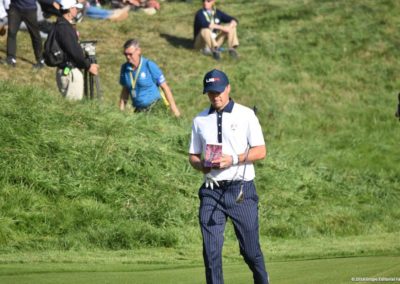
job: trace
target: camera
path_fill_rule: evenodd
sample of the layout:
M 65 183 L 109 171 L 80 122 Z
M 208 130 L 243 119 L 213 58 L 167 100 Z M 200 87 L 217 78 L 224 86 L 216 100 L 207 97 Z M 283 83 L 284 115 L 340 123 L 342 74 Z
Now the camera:
M 87 41 L 81 41 L 80 43 L 81 47 L 83 50 L 86 56 L 91 59 L 95 59 L 96 51 L 96 45 L 97 41 L 95 40 L 91 40 Z
M 97 97 L 98 99 L 102 99 L 102 91 L 101 91 L 99 78 L 97 75 L 93 75 L 88 72 L 88 70 L 85 70 L 84 75 L 84 91 L 85 97 L 92 99 L 94 98 L 94 90 L 96 87 L 97 93 Z M 89 60 L 91 64 L 96 62 L 96 45 L 97 41 L 95 40 L 89 40 L 87 41 L 82 41 L 81 40 L 80 45 L 83 50 L 85 55 Z

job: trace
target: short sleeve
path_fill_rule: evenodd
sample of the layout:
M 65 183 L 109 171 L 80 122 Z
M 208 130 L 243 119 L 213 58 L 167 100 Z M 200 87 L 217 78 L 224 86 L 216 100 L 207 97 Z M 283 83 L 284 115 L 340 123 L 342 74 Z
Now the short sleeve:
M 190 145 L 189 148 L 189 153 L 192 154 L 201 154 L 203 149 L 202 145 L 202 141 L 197 129 L 195 122 L 194 120 L 192 126 Z
M 148 67 L 152 77 L 153 81 L 157 83 L 157 85 L 160 85 L 166 81 L 166 80 L 161 70 L 155 62 L 149 60 L 148 63 Z
M 119 83 L 124 87 L 128 87 L 129 89 L 130 85 L 128 81 L 127 82 L 126 73 L 126 67 L 124 63 L 122 66 L 121 64 L 120 74 L 120 78 Z
M 248 142 L 251 147 L 265 145 L 265 142 L 261 126 L 257 117 L 252 110 L 249 116 L 250 116 L 248 122 L 249 123 L 247 136 L 248 138 Z

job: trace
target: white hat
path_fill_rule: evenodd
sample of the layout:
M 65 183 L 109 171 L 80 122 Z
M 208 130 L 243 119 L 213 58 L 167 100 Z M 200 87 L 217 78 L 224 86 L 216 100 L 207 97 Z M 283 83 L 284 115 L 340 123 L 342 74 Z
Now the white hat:
M 58 0 L 58 1 L 60 5 L 62 10 L 67 10 L 73 7 L 75 7 L 79 9 L 82 9 L 83 7 L 83 5 L 75 0 Z

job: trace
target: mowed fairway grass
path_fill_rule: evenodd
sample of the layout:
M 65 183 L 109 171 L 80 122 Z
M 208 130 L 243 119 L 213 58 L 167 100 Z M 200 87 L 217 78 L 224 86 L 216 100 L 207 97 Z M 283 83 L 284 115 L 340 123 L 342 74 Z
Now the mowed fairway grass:
M 52 283 L 83 283 L 87 284 L 94 283 L 124 283 L 153 284 L 158 283 L 169 284 L 189 283 L 193 284 L 204 283 L 204 274 L 202 265 L 188 266 L 164 265 L 122 264 L 56 264 L 6 264 L 0 265 L 0 283 L 5 284 L 11 283 L 15 284 Z M 273 262 L 268 265 L 272 284 L 295 283 L 352 283 L 355 279 L 368 278 L 371 283 L 373 279 L 387 279 L 392 278 L 400 280 L 400 257 L 381 256 L 383 257 L 360 257 L 293 261 Z M 225 279 L 226 284 L 245 284 L 252 283 L 252 277 L 245 264 L 231 264 L 224 267 Z

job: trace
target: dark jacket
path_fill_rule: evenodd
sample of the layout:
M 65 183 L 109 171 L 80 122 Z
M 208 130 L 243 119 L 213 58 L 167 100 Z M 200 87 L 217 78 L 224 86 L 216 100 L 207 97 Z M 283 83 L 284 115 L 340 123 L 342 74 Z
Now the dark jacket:
M 56 39 L 60 47 L 65 53 L 65 63 L 58 67 L 62 68 L 68 65 L 76 68 L 88 70 L 90 66 L 90 62 L 88 58 L 85 57 L 84 52 L 80 46 L 79 41 L 76 30 L 74 28 L 64 17 L 58 17 L 55 25 L 56 29 Z
M 194 25 L 194 40 L 201 29 L 209 27 L 210 23 L 209 18 L 208 20 L 204 13 L 207 13 L 205 9 L 201 9 L 199 10 L 198 10 L 195 16 Z M 238 23 L 237 19 L 217 9 L 214 12 L 214 23 L 218 24 L 225 23 L 229 23 L 233 20 L 237 21 Z
M 13 7 L 23 11 L 29 11 L 36 10 L 37 8 L 36 0 L 12 0 L 10 3 L 10 7 Z
M 54 7 L 53 4 L 57 0 L 38 0 L 39 3 L 44 14 L 45 18 L 50 16 L 53 15 L 57 16 L 62 16 L 59 10 Z

